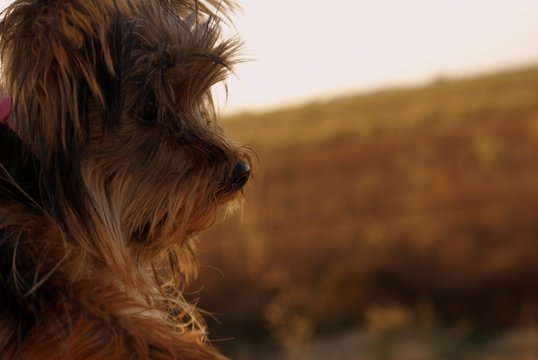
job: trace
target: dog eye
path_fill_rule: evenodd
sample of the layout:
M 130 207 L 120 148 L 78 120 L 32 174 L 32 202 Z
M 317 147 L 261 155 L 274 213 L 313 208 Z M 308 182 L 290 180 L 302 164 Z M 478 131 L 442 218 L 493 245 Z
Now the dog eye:
M 139 114 L 138 119 L 142 123 L 151 125 L 157 123 L 158 111 L 158 107 L 154 93 L 149 93 L 144 102 L 143 108 L 141 110 Z

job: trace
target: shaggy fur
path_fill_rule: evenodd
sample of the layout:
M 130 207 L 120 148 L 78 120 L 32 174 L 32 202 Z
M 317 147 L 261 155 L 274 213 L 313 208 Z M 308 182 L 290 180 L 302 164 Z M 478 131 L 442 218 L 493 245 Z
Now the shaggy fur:
M 222 358 L 207 342 L 203 325 L 194 307 L 181 296 L 186 280 L 194 272 L 192 237 L 212 223 L 217 208 L 238 197 L 251 172 L 247 153 L 228 142 L 215 122 L 210 87 L 225 78 L 235 61 L 236 41 L 221 40 L 219 18 L 227 16 L 235 4 L 226 0 L 17 0 L 4 11 L 0 26 L 0 51 L 2 90 L 11 99 L 12 111 L 8 125 L 0 127 L 0 358 L 43 359 L 213 359 Z

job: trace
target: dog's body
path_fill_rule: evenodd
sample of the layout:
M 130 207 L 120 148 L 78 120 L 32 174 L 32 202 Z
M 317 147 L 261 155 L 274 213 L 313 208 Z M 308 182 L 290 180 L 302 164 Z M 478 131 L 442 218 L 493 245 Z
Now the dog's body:
M 220 40 L 218 17 L 234 7 L 230 1 L 160 0 L 17 0 L 6 10 L 0 25 L 1 65 L 4 115 L 0 130 L 0 358 L 47 359 L 137 359 L 141 358 L 212 359 L 221 357 L 208 343 L 196 311 L 181 295 L 182 286 L 193 268 L 191 237 L 211 224 L 216 209 L 239 195 L 250 174 L 249 157 L 226 141 L 215 122 L 209 87 L 225 78 L 234 61 L 236 42 Z

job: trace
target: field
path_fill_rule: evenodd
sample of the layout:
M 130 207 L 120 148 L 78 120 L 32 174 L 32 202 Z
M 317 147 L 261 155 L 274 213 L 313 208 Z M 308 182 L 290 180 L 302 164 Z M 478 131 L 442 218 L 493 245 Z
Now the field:
M 235 142 L 249 144 L 257 153 L 255 184 L 248 188 L 244 210 L 221 221 L 200 239 L 200 277 L 191 287 L 191 299 L 200 298 L 200 306 L 214 315 L 207 318 L 212 338 L 225 353 L 237 359 L 538 359 L 538 68 L 527 68 L 467 79 L 440 79 L 426 86 L 412 89 L 395 89 L 346 97 L 262 114 L 242 114 L 222 122 Z

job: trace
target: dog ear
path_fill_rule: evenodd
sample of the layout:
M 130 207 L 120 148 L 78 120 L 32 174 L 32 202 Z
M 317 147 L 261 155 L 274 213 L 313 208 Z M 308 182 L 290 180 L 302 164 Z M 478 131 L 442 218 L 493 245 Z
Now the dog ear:
M 96 53 L 95 47 L 87 46 L 89 40 L 105 45 L 107 41 L 107 31 L 113 8 L 117 13 L 123 2 L 123 10 L 127 12 L 129 8 L 125 1 L 92 1 L 72 0 L 68 1 L 42 0 L 17 0 L 6 9 L 0 22 L 0 59 L 2 66 L 2 89 L 9 94 L 13 103 L 12 127 L 27 145 L 31 147 L 44 165 L 60 153 L 68 154 L 75 150 L 72 146 L 81 146 L 84 142 L 88 126 L 85 119 L 80 116 L 81 107 L 87 105 L 81 103 L 81 92 L 88 92 L 100 102 L 104 103 L 100 85 L 94 70 L 98 58 L 102 59 L 110 73 L 114 72 L 112 57 L 107 46 L 100 46 L 100 54 Z

